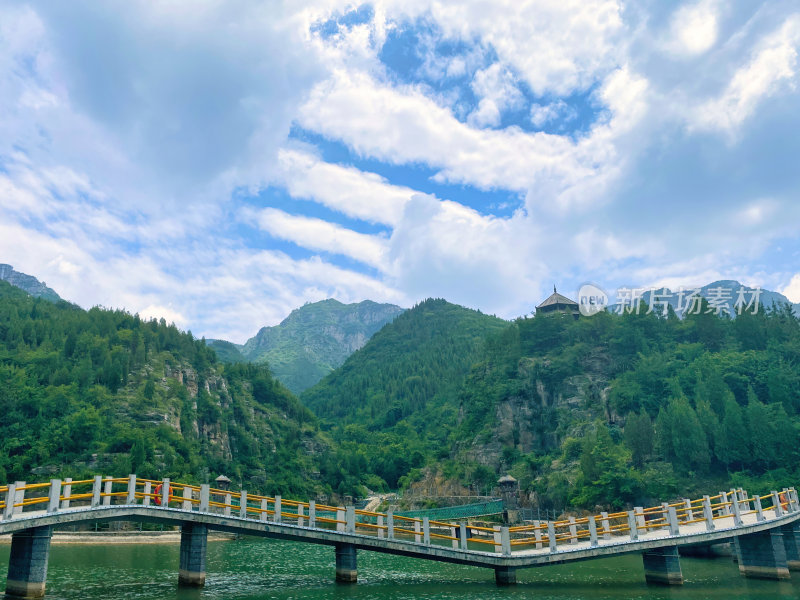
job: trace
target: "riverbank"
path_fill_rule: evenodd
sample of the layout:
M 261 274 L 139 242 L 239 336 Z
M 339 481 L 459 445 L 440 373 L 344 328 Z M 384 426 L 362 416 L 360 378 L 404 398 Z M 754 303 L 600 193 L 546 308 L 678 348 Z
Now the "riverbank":
M 123 531 L 113 532 L 109 531 L 97 532 L 75 532 L 55 531 L 50 542 L 56 544 L 102 545 L 117 544 L 179 544 L 181 535 L 180 531 L 155 532 L 151 531 Z M 210 531 L 208 535 L 208 542 L 231 541 L 237 539 L 235 535 L 222 532 L 216 532 Z M 9 545 L 11 541 L 11 535 L 2 535 L 0 539 L 0 545 Z

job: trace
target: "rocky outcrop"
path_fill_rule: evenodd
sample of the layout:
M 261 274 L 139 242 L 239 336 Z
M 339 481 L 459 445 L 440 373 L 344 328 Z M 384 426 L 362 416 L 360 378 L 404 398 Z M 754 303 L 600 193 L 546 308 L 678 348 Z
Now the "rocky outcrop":
M 12 285 L 23 290 L 32 296 L 42 298 L 53 302 L 57 302 L 61 299 L 59 295 L 45 284 L 34 277 L 14 270 L 12 266 L 8 264 L 0 264 L 0 280 L 6 281 Z

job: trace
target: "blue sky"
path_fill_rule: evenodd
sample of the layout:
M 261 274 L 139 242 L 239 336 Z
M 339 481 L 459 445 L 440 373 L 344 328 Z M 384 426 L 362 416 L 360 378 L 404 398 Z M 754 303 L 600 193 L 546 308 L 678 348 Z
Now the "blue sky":
M 277 323 L 298 305 L 332 296 L 346 303 L 368 299 L 409 306 L 432 295 L 509 318 L 530 312 L 554 285 L 569 294 L 588 280 L 606 287 L 692 286 L 727 278 L 780 291 L 800 303 L 800 58 L 800 8 L 792 1 L 728 3 L 716 0 L 675 3 L 611 0 L 463 1 L 385 0 L 355 4 L 325 0 L 301 2 L 45 2 L 34 5 L 0 0 L 0 260 L 38 277 L 81 306 L 104 305 L 169 319 L 196 334 L 242 342 L 260 327 Z

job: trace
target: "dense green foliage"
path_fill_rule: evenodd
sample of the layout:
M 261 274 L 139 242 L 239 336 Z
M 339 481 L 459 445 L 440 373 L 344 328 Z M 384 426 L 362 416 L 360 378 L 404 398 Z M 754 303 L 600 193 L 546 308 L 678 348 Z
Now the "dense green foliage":
M 43 478 L 51 474 L 79 476 L 100 471 L 117 475 L 135 472 L 141 476 L 205 482 L 222 473 L 254 490 L 300 494 L 340 488 L 341 472 L 326 463 L 330 445 L 318 431 L 314 416 L 262 366 L 248 364 L 222 365 L 205 342 L 162 321 L 144 321 L 123 311 L 96 308 L 86 311 L 64 302 L 55 304 L 34 298 L 0 281 L 0 481 Z M 350 476 L 349 483 L 355 488 L 361 481 Z
M 343 449 L 362 458 L 362 464 L 393 488 L 410 469 L 423 466 L 427 457 L 435 456 L 447 443 L 458 422 L 457 399 L 461 382 L 480 356 L 485 337 L 509 326 L 504 320 L 437 299 L 429 299 L 402 314 L 372 337 L 366 345 L 348 358 L 344 365 L 302 395 L 303 402 L 321 417 L 334 424 L 332 432 Z
M 756 314 L 745 314 L 733 320 L 703 313 L 680 320 L 672 314 L 665 318 L 643 314 L 603 314 L 577 320 L 560 316 L 522 319 L 487 344 L 486 359 L 474 369 L 463 388 L 464 436 L 483 437 L 499 428 L 494 407 L 505 401 L 514 401 L 527 408 L 528 421 L 515 423 L 515 435 L 503 439 L 504 450 L 494 466 L 511 470 L 542 503 L 559 506 L 621 505 L 650 498 L 744 481 L 759 486 L 774 482 L 794 483 L 798 475 L 800 416 L 800 323 L 788 306 Z M 533 441 L 520 443 L 526 432 Z
M 362 465 L 390 484 L 405 484 L 430 472 L 468 487 L 488 489 L 499 474 L 511 471 L 531 500 L 548 507 L 619 506 L 737 483 L 759 487 L 794 484 L 799 476 L 800 384 L 800 323 L 788 307 L 727 319 L 704 313 L 686 317 L 604 313 L 576 320 L 562 315 L 522 318 L 507 326 L 472 312 L 466 323 L 454 317 L 464 310 L 441 301 L 426 301 L 386 327 L 339 369 L 302 397 L 325 420 L 343 448 L 359 455 Z

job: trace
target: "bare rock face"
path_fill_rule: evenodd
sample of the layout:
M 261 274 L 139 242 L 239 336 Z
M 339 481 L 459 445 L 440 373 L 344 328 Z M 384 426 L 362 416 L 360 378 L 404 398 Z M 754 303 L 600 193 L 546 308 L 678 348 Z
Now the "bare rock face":
M 0 280 L 6 281 L 12 285 L 23 290 L 32 296 L 42 298 L 53 302 L 57 302 L 61 299 L 59 295 L 45 284 L 34 277 L 14 270 L 12 266 L 8 264 L 0 264 Z

